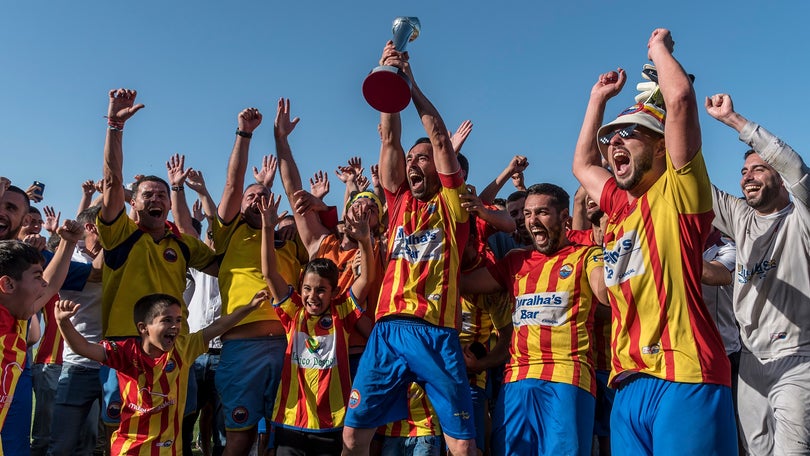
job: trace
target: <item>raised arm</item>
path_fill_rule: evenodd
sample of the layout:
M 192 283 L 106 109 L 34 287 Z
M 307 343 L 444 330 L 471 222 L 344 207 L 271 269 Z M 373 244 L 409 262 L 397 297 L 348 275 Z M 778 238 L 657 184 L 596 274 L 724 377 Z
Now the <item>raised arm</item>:
M 238 307 L 228 314 L 217 319 L 208 326 L 202 330 L 203 339 L 206 346 L 214 338 L 221 335 L 235 326 L 249 314 L 255 310 L 264 302 L 269 300 L 269 293 L 264 289 L 258 291 L 254 296 L 250 302 L 242 306 Z
M 477 196 L 475 187 L 471 185 L 467 185 L 467 194 L 460 195 L 461 207 L 467 210 L 470 214 L 475 215 L 479 218 L 484 221 L 497 230 L 508 233 L 515 231 L 516 227 L 515 220 L 505 211 L 487 208 L 480 197 Z M 482 241 L 486 241 L 484 238 Z
M 369 212 L 360 208 L 355 206 L 350 208 L 350 213 L 347 215 L 345 228 L 346 234 L 358 242 L 360 251 L 360 275 L 355 280 L 351 288 L 352 292 L 359 303 L 363 303 L 370 292 L 370 288 L 378 273 L 375 266 L 374 255 L 370 233 L 369 222 Z
M 291 207 L 295 207 L 298 199 L 297 193 L 302 190 L 302 182 L 299 170 L 293 157 L 288 138 L 300 120 L 298 117 L 291 118 L 290 107 L 290 99 L 280 98 L 278 103 L 274 126 L 274 133 L 278 163 L 278 167 L 285 193 Z M 321 222 L 317 213 L 310 211 L 303 212 L 293 211 L 300 238 L 312 258 L 319 248 L 322 238 L 331 233 Z M 286 288 L 283 293 L 286 295 Z
M 91 206 L 92 198 L 96 190 L 95 182 L 91 180 L 86 180 L 82 185 L 82 196 L 80 200 L 76 214 L 78 215 L 80 213 L 84 210 Z
M 602 158 L 597 145 L 597 133 L 603 121 L 604 111 L 608 100 L 620 92 L 626 80 L 626 75 L 623 69 L 602 74 L 592 88 L 579 136 L 575 148 L 573 163 L 573 173 L 589 195 L 597 201 L 601 201 L 601 193 L 605 184 L 610 177 L 610 173 L 602 165 Z
M 106 361 L 106 353 L 104 349 L 101 345 L 87 341 L 75 328 L 69 318 L 77 312 L 80 305 L 70 300 L 60 300 L 55 303 L 54 316 L 60 331 L 65 341 L 74 352 L 86 358 L 102 363 Z
M 256 128 L 261 124 L 262 115 L 257 108 L 246 108 L 238 114 L 238 125 L 234 145 L 229 159 L 225 183 L 222 196 L 218 210 L 218 216 L 226 223 L 233 221 L 240 212 L 244 185 L 244 180 L 249 154 L 250 140 Z
M 108 120 L 108 126 L 104 149 L 103 174 L 103 189 L 102 206 L 99 218 L 110 223 L 124 209 L 125 197 L 123 186 L 123 162 L 122 139 L 125 122 L 145 105 L 141 104 L 134 105 L 137 92 L 133 90 L 123 89 L 109 91 Z
M 211 220 L 217 216 L 217 209 L 215 201 L 212 198 L 208 189 L 202 172 L 197 170 L 191 169 L 187 175 L 186 182 L 189 188 L 196 192 L 201 202 L 204 215 Z
M 42 297 L 37 300 L 34 305 L 33 311 L 36 312 L 43 308 L 52 297 L 58 293 L 64 282 L 68 274 L 70 267 L 70 261 L 77 242 L 83 238 L 84 232 L 84 228 L 82 224 L 72 220 L 65 220 L 62 226 L 57 229 L 57 233 L 61 239 L 57 249 L 48 265 L 43 272 L 43 277 L 48 283 L 46 290 Z
M 707 111 L 712 117 L 734 129 L 739 133 L 739 139 L 747 144 L 760 155 L 763 160 L 774 168 L 781 175 L 786 187 L 795 198 L 803 203 L 806 207 L 810 207 L 810 177 L 810 169 L 799 154 L 790 146 L 761 126 L 749 120 L 734 110 L 732 98 L 727 94 L 717 94 L 711 97 L 707 97 L 705 104 Z
M 262 199 L 259 205 L 262 216 L 262 248 L 261 252 L 262 270 L 264 277 L 274 301 L 278 303 L 288 295 L 289 289 L 289 285 L 278 271 L 276 255 L 274 243 L 275 237 L 275 227 L 278 221 L 278 217 L 277 212 L 280 201 L 280 195 L 277 199 L 271 192 L 269 199 Z
M 525 169 L 529 166 L 529 162 L 525 156 L 515 155 L 510 161 L 503 171 L 481 192 L 480 197 L 484 202 L 491 204 L 497 197 L 497 195 L 504 185 L 508 181 L 516 174 L 518 173 L 522 174 Z M 525 188 L 521 189 L 517 189 L 525 191 Z
M 175 154 L 166 162 L 168 182 L 171 188 L 170 196 L 171 200 L 171 210 L 174 221 L 180 232 L 194 236 L 198 236 L 191 221 L 191 213 L 188 207 L 187 200 L 185 194 L 184 185 L 191 168 L 187 169 L 184 168 L 185 155 Z
M 691 161 L 700 149 L 701 145 L 701 137 L 698 108 L 695 93 L 690 78 L 672 54 L 674 47 L 674 41 L 668 29 L 658 28 L 653 31 L 648 42 L 648 57 L 654 64 L 657 70 L 660 90 L 663 97 L 667 113 L 664 129 L 666 141 L 666 148 L 675 169 L 679 169 Z

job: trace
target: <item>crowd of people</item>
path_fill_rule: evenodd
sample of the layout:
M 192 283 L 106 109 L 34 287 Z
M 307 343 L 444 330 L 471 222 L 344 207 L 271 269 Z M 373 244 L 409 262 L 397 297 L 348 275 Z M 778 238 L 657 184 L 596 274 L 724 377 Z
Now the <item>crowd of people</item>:
M 380 113 L 380 157 L 368 175 L 356 156 L 339 165 L 336 174 L 345 187 L 341 208 L 326 205 L 330 173 L 316 172 L 306 190 L 289 140 L 299 122 L 288 99 L 279 99 L 273 127 L 277 154 L 262 157 L 247 186 L 250 141 L 264 117 L 256 107 L 240 111 L 221 198 L 215 202 L 202 175 L 177 154 L 168 158 L 166 178 L 140 175 L 131 184 L 122 177 L 124 127 L 142 108 L 133 89 L 110 90 L 101 180 L 84 182 L 75 222 L 50 206 L 33 207 L 43 199 L 36 186 L 25 190 L 0 177 L 0 340 L 3 349 L 0 406 L 0 455 L 191 454 L 195 445 L 202 454 L 350 455 L 715 454 L 810 454 L 810 179 L 808 166 L 787 143 L 736 112 L 727 93 L 705 98 L 707 114 L 737 131 L 749 150 L 742 159 L 741 199 L 712 186 L 704 161 L 693 80 L 674 57 L 671 32 L 656 28 L 649 37 L 645 79 L 633 105 L 605 123 L 606 102 L 621 92 L 628 77 L 622 69 L 597 75 L 571 161 L 580 188 L 572 195 L 554 183 L 523 183 L 529 157 L 517 155 L 481 192 L 466 183 L 470 163 L 461 151 L 473 127 L 466 120 L 452 133 L 415 78 L 407 54 L 386 43 L 379 64 L 396 68 L 410 80 L 411 100 L 427 135 L 405 150 L 399 113 Z M 509 181 L 516 187 L 505 199 L 497 196 Z M 292 214 L 278 213 L 284 196 Z M 197 195 L 189 208 L 187 189 Z

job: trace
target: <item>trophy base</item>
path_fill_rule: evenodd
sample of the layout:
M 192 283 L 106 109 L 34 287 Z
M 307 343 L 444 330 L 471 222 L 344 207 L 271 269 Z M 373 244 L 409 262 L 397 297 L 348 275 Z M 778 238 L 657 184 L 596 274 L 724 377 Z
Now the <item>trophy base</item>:
M 407 107 L 411 99 L 411 86 L 409 78 L 398 68 L 391 66 L 378 66 L 372 70 L 370 74 L 365 78 L 362 88 L 363 95 L 369 105 L 378 111 L 386 113 L 398 113 Z

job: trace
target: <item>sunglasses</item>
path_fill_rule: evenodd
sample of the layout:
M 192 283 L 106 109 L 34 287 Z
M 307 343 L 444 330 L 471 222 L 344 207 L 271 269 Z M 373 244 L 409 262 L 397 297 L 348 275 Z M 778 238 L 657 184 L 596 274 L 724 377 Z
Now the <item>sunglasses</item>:
M 618 134 L 622 138 L 626 138 L 630 137 L 638 126 L 638 124 L 630 124 L 626 126 L 626 127 L 612 131 L 605 135 L 598 138 L 598 140 L 601 144 L 606 145 L 610 143 L 614 136 Z

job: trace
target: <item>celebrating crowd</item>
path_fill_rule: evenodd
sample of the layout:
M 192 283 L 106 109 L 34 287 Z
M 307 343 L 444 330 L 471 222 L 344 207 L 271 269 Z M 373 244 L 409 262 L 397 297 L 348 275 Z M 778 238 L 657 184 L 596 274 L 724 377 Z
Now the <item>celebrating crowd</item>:
M 465 182 L 471 164 L 461 152 L 473 126 L 465 120 L 453 134 L 415 79 L 407 54 L 386 43 L 379 64 L 396 68 L 410 80 L 411 100 L 427 135 L 403 148 L 400 113 L 379 114 L 380 155 L 368 178 L 358 157 L 338 166 L 337 174 L 345 189 L 342 207 L 327 206 L 328 173 L 317 172 L 306 190 L 289 140 L 299 122 L 288 99 L 279 99 L 273 127 L 277 155 L 263 157 L 246 186 L 251 138 L 264 119 L 256 107 L 240 111 L 221 198 L 215 202 L 202 175 L 177 154 L 167 160 L 167 178 L 139 175 L 132 184 L 123 180 L 123 132 L 142 108 L 134 89 L 110 90 L 101 180 L 85 182 L 76 218 L 59 223 L 60 211 L 34 208 L 42 193 L 13 186 L 14 176 L 0 178 L 0 340 L 3 350 L 0 407 L 0 455 L 191 454 L 196 444 L 202 454 L 248 455 L 252 450 L 275 455 L 478 455 L 663 455 L 810 454 L 810 170 L 793 148 L 736 111 L 727 93 L 704 98 L 707 114 L 737 131 L 749 149 L 742 157 L 741 199 L 713 187 L 703 157 L 698 104 L 691 77 L 673 56 L 674 41 L 668 29 L 655 29 L 650 36 L 644 78 L 634 104 L 606 123 L 605 106 L 623 90 L 628 75 L 621 69 L 597 75 L 571 159 L 580 188 L 572 196 L 555 183 L 523 184 L 523 170 L 546 157 L 514 156 L 481 192 Z M 510 179 L 515 188 L 506 199 L 497 196 Z M 284 196 L 292 214 L 278 213 Z M 198 196 L 190 209 L 187 189 Z

